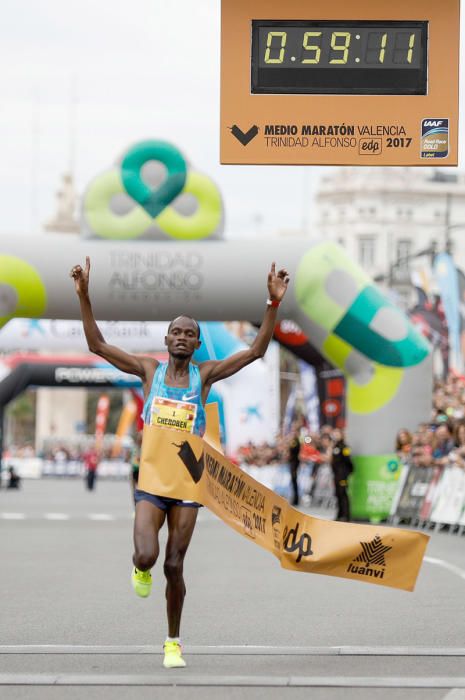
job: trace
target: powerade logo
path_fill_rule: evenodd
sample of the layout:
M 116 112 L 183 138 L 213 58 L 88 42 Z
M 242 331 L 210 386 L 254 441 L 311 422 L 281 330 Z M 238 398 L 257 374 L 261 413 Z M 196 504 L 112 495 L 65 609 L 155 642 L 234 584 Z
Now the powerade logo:
M 449 119 L 430 119 L 422 120 L 421 133 L 421 157 L 426 159 L 441 158 L 446 158 L 449 154 Z
M 140 381 L 135 376 L 121 372 L 122 371 L 109 367 L 57 367 L 54 372 L 56 384 L 111 384 L 121 386 L 140 386 Z
M 125 152 L 116 165 L 93 180 L 83 198 L 82 228 L 85 236 L 117 240 L 137 238 L 195 240 L 221 236 L 223 228 L 223 207 L 221 195 L 215 183 L 207 176 L 196 171 L 190 166 L 182 153 L 172 144 L 158 140 L 148 140 L 136 144 Z

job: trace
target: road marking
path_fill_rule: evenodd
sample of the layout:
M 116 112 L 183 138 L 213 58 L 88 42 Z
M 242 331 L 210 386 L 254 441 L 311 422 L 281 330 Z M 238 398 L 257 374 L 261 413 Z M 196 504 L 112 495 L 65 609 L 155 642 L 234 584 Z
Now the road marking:
M 377 677 L 325 676 L 279 676 L 227 675 L 223 676 L 201 675 L 190 675 L 185 671 L 181 672 L 171 671 L 170 673 L 154 674 L 115 675 L 65 674 L 0 674 L 0 685 L 37 686 L 170 686 L 209 686 L 224 687 L 228 686 L 257 687 L 333 687 L 356 688 L 401 688 L 454 689 L 465 688 L 465 677 L 452 678 L 448 677 Z
M 228 645 L 194 646 L 184 645 L 185 653 L 193 655 L 272 655 L 283 656 L 288 655 L 317 656 L 382 656 L 425 657 L 465 657 L 465 647 L 399 647 L 395 646 L 375 647 L 355 646 L 317 647 L 242 645 Z M 0 655 L 7 654 L 74 654 L 79 655 L 83 654 L 126 655 L 149 654 L 162 655 L 160 645 L 46 645 L 0 645 Z
M 439 566 L 455 574 L 464 580 L 465 580 L 465 571 L 459 567 L 449 563 L 441 559 L 430 557 L 425 556 L 424 561 L 431 564 Z
M 51 521 L 82 520 L 91 520 L 96 522 L 101 521 L 124 521 L 132 519 L 134 518 L 130 515 L 118 517 L 114 515 L 105 513 L 83 514 L 74 516 L 66 513 L 49 513 L 33 515 L 27 515 L 24 513 L 11 513 L 5 512 L 0 514 L 0 519 L 9 520 L 41 520 L 45 519 Z
M 455 689 L 451 690 L 443 699 L 444 700 L 465 700 L 465 690 L 463 690 L 455 688 Z

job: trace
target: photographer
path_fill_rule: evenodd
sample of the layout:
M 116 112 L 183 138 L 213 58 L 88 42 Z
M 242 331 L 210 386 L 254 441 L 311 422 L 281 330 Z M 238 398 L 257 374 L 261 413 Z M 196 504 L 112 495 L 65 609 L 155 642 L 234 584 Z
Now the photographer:
M 337 521 L 350 522 L 350 506 L 347 491 L 347 481 L 350 474 L 353 470 L 353 464 L 350 456 L 351 452 L 345 442 L 343 434 L 340 429 L 333 429 L 331 437 L 332 441 L 332 445 L 329 450 L 331 457 L 331 465 L 333 473 L 338 510 L 336 518 Z

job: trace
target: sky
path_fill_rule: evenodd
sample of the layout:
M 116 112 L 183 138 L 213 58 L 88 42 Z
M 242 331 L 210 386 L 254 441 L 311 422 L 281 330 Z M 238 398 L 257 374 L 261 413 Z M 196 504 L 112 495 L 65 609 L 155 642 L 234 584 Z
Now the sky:
M 311 229 L 314 209 L 312 200 L 324 168 L 228 166 L 219 165 L 220 0 L 133 0 L 129 3 L 101 0 L 2 0 L 0 31 L 0 180 L 1 202 L 0 234 L 38 233 L 55 211 L 55 194 L 62 174 L 72 165 L 79 193 L 99 173 L 109 168 L 129 145 L 145 138 L 161 138 L 177 144 L 195 168 L 210 175 L 217 182 L 225 200 L 227 237 L 268 236 L 281 230 L 294 231 Z M 460 163 L 465 162 L 462 142 Z

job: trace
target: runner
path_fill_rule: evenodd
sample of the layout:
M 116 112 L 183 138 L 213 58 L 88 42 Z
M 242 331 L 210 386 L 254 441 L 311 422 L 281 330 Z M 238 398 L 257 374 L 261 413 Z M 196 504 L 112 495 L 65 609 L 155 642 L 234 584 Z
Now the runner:
M 201 345 L 199 324 L 192 317 L 181 315 L 170 322 L 165 340 L 169 356 L 168 363 L 160 363 L 153 358 L 129 354 L 114 346 L 107 344 L 93 316 L 89 292 L 90 258 L 86 257 L 85 270 L 78 264 L 70 272 L 80 304 L 81 316 L 89 350 L 100 356 L 122 371 L 138 376 L 142 380 L 145 400 L 143 415 L 145 423 L 170 427 L 202 436 L 205 429 L 205 417 L 204 404 L 213 383 L 231 376 L 265 354 L 274 330 L 279 305 L 287 289 L 289 279 L 287 271 L 283 269 L 276 273 L 274 262 L 268 275 L 268 299 L 262 324 L 251 347 L 221 361 L 206 361 L 197 366 L 191 362 L 194 352 Z M 166 589 L 168 633 L 164 646 L 164 667 L 169 668 L 185 667 L 179 635 L 182 609 L 186 591 L 183 575 L 183 563 L 195 526 L 199 504 L 149 494 L 135 488 L 136 509 L 134 528 L 134 546 L 132 584 L 137 595 L 145 598 L 150 594 L 152 583 L 151 571 L 159 555 L 158 534 L 166 519 L 168 526 L 168 537 L 163 571 L 167 582 Z

